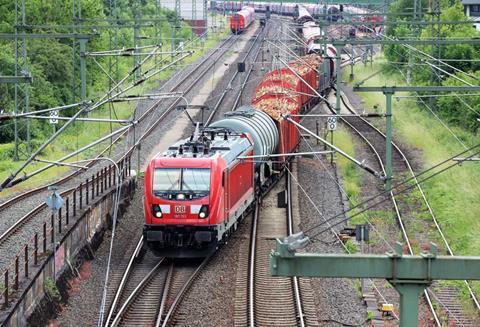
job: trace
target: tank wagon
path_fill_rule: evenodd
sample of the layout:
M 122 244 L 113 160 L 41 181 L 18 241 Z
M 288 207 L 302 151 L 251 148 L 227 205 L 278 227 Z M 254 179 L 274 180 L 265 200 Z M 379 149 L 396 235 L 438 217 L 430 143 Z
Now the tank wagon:
M 170 146 L 166 152 L 158 154 L 151 160 L 145 173 L 144 192 L 144 210 L 145 222 L 143 231 L 146 244 L 156 255 L 171 257 L 201 257 L 210 254 L 221 244 L 225 242 L 251 207 L 257 197 L 277 181 L 291 153 L 295 151 L 300 139 L 298 130 L 281 115 L 302 113 L 318 100 L 312 88 L 321 93 L 332 84 L 335 66 L 331 59 L 312 54 L 289 63 L 289 68 L 278 69 L 266 74 L 256 89 L 252 104 L 226 114 L 224 118 L 205 128 L 197 128 L 193 135 Z M 273 160 L 268 157 L 274 154 L 283 155 Z

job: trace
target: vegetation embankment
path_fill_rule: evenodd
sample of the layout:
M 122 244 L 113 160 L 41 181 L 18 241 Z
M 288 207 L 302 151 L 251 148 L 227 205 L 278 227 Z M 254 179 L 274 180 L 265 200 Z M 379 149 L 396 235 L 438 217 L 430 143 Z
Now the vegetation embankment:
M 28 41 L 28 66 L 34 80 L 30 88 L 30 111 L 48 108 L 78 102 L 78 58 L 73 58 L 71 41 L 48 40 L 37 41 Z M 159 22 L 155 26 L 141 27 L 140 32 L 144 37 L 141 46 L 157 44 L 163 36 L 163 51 L 169 51 L 173 45 L 178 46 L 182 41 L 186 44 L 195 37 L 187 24 L 179 21 L 173 11 L 156 8 L 150 4 L 146 4 L 139 9 L 142 19 L 154 18 Z M 55 160 L 84 146 L 120 127 L 120 124 L 76 122 L 41 153 L 41 158 L 48 160 Z M 29 2 L 26 11 L 27 23 L 34 25 L 52 25 L 71 24 L 71 8 L 66 1 L 60 0 L 55 8 L 51 8 L 51 4 L 37 1 Z M 21 162 L 13 162 L 14 144 L 14 136 L 13 121 L 0 122 L 0 180 L 4 180 L 10 173 L 18 168 Z M 87 83 L 88 99 L 95 99 L 105 94 L 109 86 L 108 78 L 94 61 L 87 58 Z M 91 113 L 89 117 L 102 118 L 127 119 L 131 116 L 136 103 L 130 102 L 104 106 Z M 106 69 L 113 63 L 113 74 L 123 78 L 133 67 L 133 57 L 96 57 L 96 61 Z M 22 183 L 15 187 L 3 191 L 2 196 L 51 181 L 68 168 L 58 167 L 47 171 Z M 182 61 L 181 65 L 191 63 L 200 57 L 205 49 L 212 47 L 227 34 L 227 29 L 223 28 L 217 33 L 210 33 L 204 44 L 196 42 L 184 49 L 197 51 Z M 30 120 L 31 144 L 32 151 L 54 132 L 54 127 L 44 120 Z M 14 42 L 0 42 L 0 75 L 14 75 Z M 108 7 L 99 1 L 82 2 L 82 19 L 109 19 Z M 113 30 L 104 27 L 109 23 L 101 22 L 96 30 L 101 34 L 88 43 L 87 51 L 92 52 L 110 50 L 109 35 Z M 14 109 L 14 86 L 3 84 L 0 88 L 0 109 L 7 113 L 12 113 Z M 14 7 L 9 4 L 0 4 L 0 17 L 0 22 L 0 32 L 12 33 Z M 175 72 L 175 68 L 163 71 L 126 94 L 138 94 L 154 88 L 160 80 L 165 80 Z M 126 24 L 131 27 L 120 28 L 117 37 L 118 49 L 132 47 L 133 43 L 133 24 Z M 126 2 L 119 1 L 117 5 L 117 17 L 121 20 L 133 19 L 133 12 Z M 89 157 L 107 146 L 108 142 L 91 149 L 72 159 L 76 160 Z M 19 120 L 19 135 L 22 140 L 26 140 L 26 120 Z M 26 173 L 36 170 L 45 164 L 33 163 L 27 167 Z M 173 24 L 181 24 L 175 31 L 176 41 L 171 44 L 172 28 Z M 20 146 L 20 158 L 26 158 L 26 146 L 24 142 Z M 158 58 L 149 61 L 141 70 L 153 67 Z M 72 116 L 75 110 L 61 111 L 62 116 Z M 69 32 L 57 27 L 53 32 Z M 51 28 L 47 30 L 40 30 L 36 32 L 52 32 Z M 84 33 L 92 33 L 85 28 L 81 29 Z M 73 92 L 72 85 L 77 85 L 77 91 Z M 148 48 L 144 52 L 151 52 L 153 48 Z M 59 122 L 57 129 L 64 123 Z M 221 18 L 215 20 L 223 22 Z
M 478 85 L 480 78 L 480 44 L 463 43 L 461 44 L 439 45 L 417 45 L 414 51 L 402 44 L 386 46 L 384 53 L 389 65 L 386 69 L 391 72 L 400 72 L 409 79 L 409 84 L 419 86 L 423 85 L 460 86 Z M 441 0 L 440 18 L 441 24 L 427 25 L 418 25 L 413 21 L 411 16 L 390 16 L 386 30 L 387 36 L 402 39 L 414 38 L 429 39 L 439 37 L 443 40 L 466 40 L 480 36 L 471 23 L 465 24 L 470 19 L 464 15 L 464 8 L 460 0 Z M 477 120 L 480 115 L 480 96 L 467 95 L 448 93 L 428 99 L 429 104 L 440 118 L 451 125 L 460 127 L 465 130 L 476 133 L 480 125 Z M 412 12 L 412 1 L 398 0 L 390 8 L 390 14 Z M 424 14 L 419 18 L 425 21 L 431 21 L 431 12 L 426 1 L 423 1 Z M 434 59 L 441 58 L 441 62 Z
M 480 97 L 477 92 L 452 93 L 454 92 L 435 93 L 433 97 L 424 97 L 431 94 L 420 94 L 416 93 L 396 93 L 393 102 L 393 123 L 396 140 L 408 148 L 418 150 L 421 163 L 415 170 L 417 174 L 479 142 Z M 433 45 L 416 46 L 416 50 L 411 51 L 405 46 L 400 44 L 385 46 L 383 54 L 376 56 L 373 66 L 356 65 L 355 70 L 355 82 L 367 80 L 362 86 L 423 85 L 459 86 L 478 85 L 480 76 L 480 46 L 473 44 L 462 44 L 437 46 Z M 455 254 L 462 255 L 478 255 L 480 251 L 480 240 L 477 236 L 480 230 L 478 218 L 480 214 L 480 171 L 476 162 L 468 162 L 455 167 L 423 183 L 423 188 L 444 233 Z M 441 39 L 469 39 L 479 35 L 471 25 L 463 23 L 468 19 L 464 14 L 460 1 L 445 0 L 441 2 L 441 21 L 458 22 L 453 24 L 443 23 L 439 26 L 433 26 L 439 31 Z M 387 37 L 404 38 L 432 38 L 432 26 L 417 26 L 410 16 L 390 16 L 386 30 Z M 361 93 L 366 109 L 375 111 L 375 108 L 385 109 L 385 96 L 380 93 Z M 390 13 L 412 13 L 412 1 L 399 0 L 394 2 L 390 8 Z M 430 219 L 425 207 L 414 213 L 418 221 Z M 432 239 L 443 245 L 437 233 L 431 231 Z M 343 169 L 342 176 L 352 177 L 349 163 L 350 168 Z M 480 283 L 474 282 L 475 293 L 480 296 Z M 427 20 L 431 19 L 427 12 L 431 9 L 427 9 L 420 19 Z M 347 184 L 347 188 L 354 191 L 359 188 Z M 418 194 L 412 192 L 411 199 L 418 198 Z M 424 0 L 423 9 L 428 8 L 428 3 Z M 440 57 L 442 62 L 431 59 Z M 463 288 L 466 301 L 468 296 Z M 375 75 L 379 70 L 383 73 Z M 353 176 L 354 181 L 359 179 Z
M 467 162 L 461 166 L 457 166 L 421 184 L 443 231 L 455 254 L 462 255 L 478 255 L 480 251 L 480 239 L 476 236 L 480 230 L 480 223 L 478 219 L 480 212 L 480 171 L 476 162 Z M 400 143 L 419 150 L 422 164 L 416 170 L 417 174 L 458 153 L 464 149 L 463 145 L 459 143 L 458 138 L 467 146 L 478 144 L 479 139 L 477 134 L 457 126 L 449 126 L 450 130 L 445 127 L 444 122 L 437 118 L 427 109 L 418 104 L 416 98 L 404 97 L 409 94 L 395 94 L 399 96 L 393 102 L 393 124 L 395 137 Z M 385 73 L 377 75 L 368 80 L 364 85 L 406 85 L 402 75 L 387 71 Z M 355 81 L 360 81 L 377 71 L 384 68 L 386 61 L 382 56 L 377 56 L 373 67 L 360 65 L 355 68 Z M 365 109 L 374 111 L 374 107 L 379 108 L 385 108 L 385 96 L 380 93 L 366 93 L 361 95 L 365 102 Z M 424 219 L 428 212 L 418 212 L 418 219 Z M 480 295 L 480 285 L 475 285 L 476 291 Z M 436 234 L 438 244 L 443 244 Z

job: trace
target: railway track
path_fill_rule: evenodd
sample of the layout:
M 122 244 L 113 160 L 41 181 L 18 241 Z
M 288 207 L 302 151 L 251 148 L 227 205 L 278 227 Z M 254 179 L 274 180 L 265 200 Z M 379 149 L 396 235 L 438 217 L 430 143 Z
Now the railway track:
M 47 190 L 50 185 L 66 185 L 68 188 L 60 193 L 64 197 L 70 195 L 76 190 L 79 197 L 80 190 L 78 186 L 69 187 L 75 180 L 81 178 L 82 170 L 78 170 L 63 177 L 55 182 L 28 191 L 13 197 L 0 205 L 0 214 L 6 217 L 11 216 L 12 225 L 5 223 L 0 228 L 0 246 L 9 245 L 11 239 L 18 234 L 27 229 L 27 225 L 39 219 L 34 219 L 40 216 L 44 218 L 42 222 L 47 219 L 48 215 L 43 213 L 47 207 L 44 201 L 47 196 Z M 232 44 L 237 41 L 238 36 L 232 35 L 225 40 L 220 45 L 201 61 L 191 73 L 176 81 L 174 85 L 170 88 L 170 92 L 181 92 L 185 95 L 193 90 L 197 84 L 201 81 L 208 71 L 214 67 L 216 61 L 226 54 Z M 183 99 L 177 98 L 168 102 L 167 108 L 159 112 L 159 116 L 153 119 L 152 115 L 158 113 L 158 107 L 166 100 L 159 100 L 150 105 L 140 116 L 137 120 L 145 126 L 142 134 L 136 136 L 134 143 L 125 152 L 121 153 L 117 161 L 128 160 L 128 158 L 139 144 L 155 130 L 162 122 L 166 121 L 174 109 Z M 120 142 L 132 129 L 126 129 L 116 137 L 113 142 L 97 155 L 97 158 L 101 156 L 111 148 L 113 144 Z M 24 214 L 19 216 L 18 213 L 24 211 L 24 202 L 28 200 L 35 203 L 29 203 L 29 207 L 35 206 L 34 209 L 28 211 Z M 83 194 L 85 194 L 87 185 L 81 184 Z M 98 169 L 104 169 L 105 165 L 97 164 Z M 88 174 L 93 173 L 89 170 Z M 10 247 L 9 251 L 13 251 Z
M 434 286 L 424 291 L 424 296 L 428 306 L 437 326 L 442 326 L 440 315 L 435 308 L 437 306 L 443 310 L 447 318 L 449 324 L 465 326 L 474 326 L 474 322 L 469 317 L 466 313 L 459 309 L 458 299 L 459 297 L 458 291 L 454 292 L 453 288 L 448 288 L 436 282 Z M 381 169 L 385 173 L 385 155 L 386 137 L 384 133 L 371 123 L 362 117 L 358 116 L 352 117 L 341 117 L 342 121 L 359 136 L 373 152 Z M 413 177 L 416 187 L 421 196 L 422 205 L 426 207 L 431 219 L 434 223 L 437 232 L 440 236 L 444 244 L 444 252 L 449 255 L 454 255 L 450 247 L 427 199 L 424 190 L 415 177 L 412 165 L 407 157 L 397 144 L 392 141 L 393 153 L 393 160 L 392 164 L 394 174 L 399 175 L 407 173 Z M 394 192 L 389 192 L 389 196 L 392 202 L 399 227 L 406 243 L 409 254 L 414 254 L 411 237 L 407 231 L 408 222 L 406 223 L 404 216 L 409 216 L 408 209 L 408 204 L 404 204 L 405 198 L 395 195 Z M 467 281 L 464 281 L 475 306 L 479 309 L 478 302 L 475 296 Z M 342 95 L 341 99 L 344 106 L 351 114 L 358 115 L 347 103 Z M 409 217 L 409 221 L 413 221 L 416 217 Z M 438 305 L 433 305 L 433 299 L 435 299 Z M 329 109 L 333 112 L 333 110 L 329 105 Z
M 195 279 L 206 265 L 210 258 L 200 261 L 182 261 L 178 262 L 156 257 L 149 252 L 140 260 L 138 255 L 143 244 L 143 237 L 141 237 L 135 249 L 130 255 L 123 258 L 123 264 L 117 264 L 116 273 L 111 275 L 105 304 L 108 309 L 104 318 L 104 326 L 130 326 L 134 325 L 151 326 L 167 326 L 175 322 L 181 322 L 181 317 L 176 317 L 175 313 L 182 299 Z
M 20 194 L 16 195 L 1 203 L 0 204 L 0 213 L 18 203 L 22 200 L 46 190 L 51 186 L 55 185 L 57 186 L 65 183 L 75 177 L 83 171 L 81 170 L 77 170 L 51 183 L 31 189 Z M 237 40 L 239 36 L 231 35 L 219 45 L 210 55 L 205 57 L 198 65 L 196 69 L 190 74 L 188 74 L 177 82 L 170 90 L 170 92 L 176 92 L 180 87 L 183 84 L 209 60 L 217 53 L 225 54 L 232 40 Z M 164 99 L 156 100 L 138 119 L 138 123 L 144 121 L 148 115 L 152 113 Z M 98 154 L 96 158 L 101 156 L 109 150 L 117 143 L 121 140 L 124 135 L 125 135 L 132 130 L 129 129 L 116 136 L 112 144 L 107 147 Z M 89 167 L 95 165 L 95 163 L 89 164 L 85 166 Z M 208 68 L 209 69 L 214 65 L 209 65 Z M 202 74 L 206 73 L 205 69 Z M 132 152 L 131 148 L 128 152 Z
M 248 65 L 248 71 L 246 75 L 241 83 L 240 88 L 231 94 L 236 80 L 241 79 L 242 73 L 239 73 L 237 69 L 228 82 L 229 87 L 226 87 L 213 107 L 205 123 L 206 127 L 210 124 L 220 112 L 220 108 L 224 107 L 232 111 L 236 110 L 241 102 L 242 97 L 244 96 L 246 87 L 255 68 L 254 63 L 258 63 L 258 58 L 261 52 L 265 38 L 269 35 L 272 25 L 268 23 L 256 36 L 248 50 L 239 62 L 243 62 L 245 63 L 252 62 Z
M 240 285 L 244 291 L 236 293 L 235 326 L 306 326 L 302 294 L 298 279 L 294 278 L 280 278 L 270 276 L 268 255 L 275 244 L 275 238 L 287 235 L 293 228 L 293 218 L 290 199 L 291 193 L 288 187 L 290 185 L 289 176 L 286 176 L 285 180 L 280 180 L 272 189 L 271 195 L 265 196 L 262 201 L 257 201 L 252 216 L 249 250 L 241 252 L 241 273 L 243 277 L 237 283 L 237 290 Z M 281 190 L 286 193 L 286 208 L 277 208 L 276 194 Z

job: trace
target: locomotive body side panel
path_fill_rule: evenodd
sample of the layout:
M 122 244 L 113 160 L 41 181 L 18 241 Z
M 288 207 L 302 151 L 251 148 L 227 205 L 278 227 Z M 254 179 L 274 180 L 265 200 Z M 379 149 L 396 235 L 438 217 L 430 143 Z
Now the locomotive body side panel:
M 249 159 L 250 160 L 239 160 L 225 170 L 227 181 L 227 185 L 225 185 L 225 191 L 228 195 L 227 219 L 234 216 L 234 213 L 254 195 L 254 167 L 253 160 Z M 253 155 L 253 150 L 248 153 L 244 154 L 248 156 Z

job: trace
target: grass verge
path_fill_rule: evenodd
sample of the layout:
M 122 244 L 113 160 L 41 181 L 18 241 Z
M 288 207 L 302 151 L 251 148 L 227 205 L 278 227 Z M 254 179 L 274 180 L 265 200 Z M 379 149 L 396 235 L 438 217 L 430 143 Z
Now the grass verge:
M 480 201 L 480 170 L 477 163 L 471 162 L 451 169 L 422 184 L 424 190 L 442 229 L 454 253 L 458 255 L 478 255 L 480 251 L 480 239 L 477 235 L 480 231 Z M 393 100 L 393 123 L 396 139 L 417 150 L 421 159 L 421 166 L 416 169 L 416 174 L 462 151 L 463 147 L 453 136 L 427 109 L 420 108 L 414 98 L 399 98 Z M 385 73 L 376 75 L 366 80 L 363 86 L 400 85 L 406 85 L 400 74 Z M 375 62 L 372 66 L 356 65 L 354 83 L 365 79 L 382 68 L 385 63 L 385 59 L 378 55 Z M 369 111 L 374 111 L 374 106 L 385 109 L 385 96 L 380 93 L 361 93 L 365 108 Z M 478 136 L 457 127 L 451 127 L 454 133 L 468 146 L 478 144 Z M 474 283 L 475 294 L 480 295 L 480 283 Z M 408 94 L 394 94 L 398 96 L 403 96 Z

